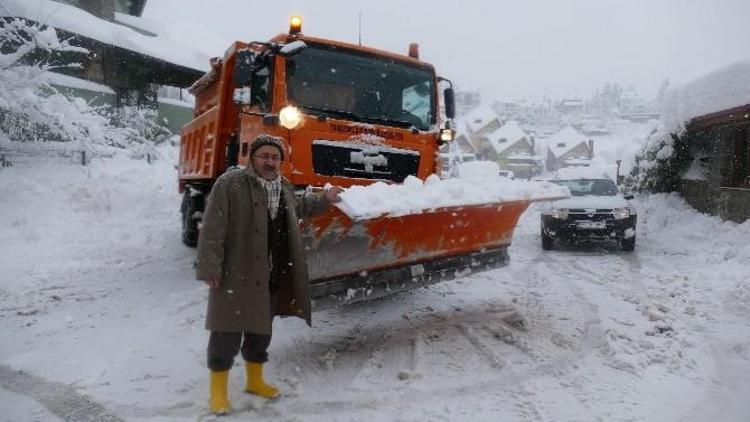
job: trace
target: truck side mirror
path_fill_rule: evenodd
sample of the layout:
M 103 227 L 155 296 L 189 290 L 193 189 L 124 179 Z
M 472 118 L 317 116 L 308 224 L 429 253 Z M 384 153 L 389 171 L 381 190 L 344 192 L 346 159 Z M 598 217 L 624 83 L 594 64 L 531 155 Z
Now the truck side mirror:
M 250 49 L 243 49 L 236 52 L 233 80 L 234 80 L 235 87 L 247 87 L 251 86 L 255 67 L 255 55 Z
M 447 118 L 452 119 L 455 117 L 455 97 L 453 88 L 449 87 L 444 90 L 444 95 L 445 113 Z

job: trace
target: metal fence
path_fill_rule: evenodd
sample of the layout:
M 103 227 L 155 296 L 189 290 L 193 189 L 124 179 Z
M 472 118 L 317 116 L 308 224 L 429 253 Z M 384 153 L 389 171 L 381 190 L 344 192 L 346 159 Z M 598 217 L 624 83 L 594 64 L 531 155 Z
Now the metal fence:
M 90 163 L 93 158 L 100 158 L 111 157 L 113 154 L 106 154 L 78 149 L 54 147 L 45 144 L 30 146 L 19 144 L 19 146 L 0 146 L 0 168 L 17 167 L 28 167 L 47 164 L 70 165 L 80 165 L 84 166 Z

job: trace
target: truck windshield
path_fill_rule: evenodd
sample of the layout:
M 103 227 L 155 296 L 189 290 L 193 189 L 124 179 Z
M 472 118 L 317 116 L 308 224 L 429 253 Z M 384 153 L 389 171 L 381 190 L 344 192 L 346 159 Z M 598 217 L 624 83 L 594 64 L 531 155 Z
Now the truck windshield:
M 309 45 L 310 47 L 287 59 L 287 94 L 290 101 L 308 112 L 372 123 L 380 123 L 403 127 L 414 127 L 420 130 L 428 130 L 435 117 L 433 99 L 433 73 L 427 68 L 413 66 L 390 59 L 364 55 L 342 49 Z

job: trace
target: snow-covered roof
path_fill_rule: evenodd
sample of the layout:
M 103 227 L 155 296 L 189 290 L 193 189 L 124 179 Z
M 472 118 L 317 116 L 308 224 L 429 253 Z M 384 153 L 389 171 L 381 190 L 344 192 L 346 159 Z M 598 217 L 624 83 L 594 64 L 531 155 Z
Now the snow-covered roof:
M 73 88 L 80 89 L 114 95 L 117 94 L 111 88 L 105 85 L 86 80 L 81 79 L 53 72 L 44 72 L 43 77 L 48 83 Z
M 750 56 L 738 61 L 716 67 L 690 79 L 677 84 L 666 91 L 664 97 L 662 122 L 667 130 L 674 132 L 694 118 L 716 112 L 750 104 Z
M 119 12 L 115 12 L 114 15 L 115 16 L 114 21 L 129 26 L 147 35 L 155 36 L 160 33 L 160 22 Z
M 149 36 L 126 26 L 102 19 L 74 6 L 49 0 L 3 0 L 3 5 L 0 9 L 1 16 L 24 18 L 109 44 L 156 58 L 178 65 L 202 71 L 208 70 L 209 64 L 209 57 L 185 45 L 163 35 Z M 127 19 L 129 25 L 133 25 L 138 18 L 132 17 Z M 149 30 L 154 30 L 155 26 L 149 26 Z
M 472 133 L 476 133 L 488 124 L 494 120 L 500 120 L 494 109 L 486 105 L 482 105 L 474 109 L 465 116 L 465 121 L 467 126 Z
M 487 138 L 491 145 L 497 153 L 501 153 L 522 139 L 528 140 L 529 136 L 519 125 L 517 121 L 510 120 L 501 127 L 488 135 Z
M 585 141 L 585 136 L 579 133 L 576 129 L 571 126 L 567 126 L 547 139 L 547 143 L 548 147 L 555 157 L 559 157 L 574 148 L 581 143 Z

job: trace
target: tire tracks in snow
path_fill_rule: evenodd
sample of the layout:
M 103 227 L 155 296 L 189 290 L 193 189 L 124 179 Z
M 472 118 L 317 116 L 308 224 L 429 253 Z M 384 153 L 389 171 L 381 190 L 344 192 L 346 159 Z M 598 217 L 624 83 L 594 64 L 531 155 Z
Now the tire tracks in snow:
M 542 331 L 534 331 L 538 326 L 525 331 L 503 323 L 496 313 L 488 317 L 487 313 L 498 310 L 496 301 L 479 301 L 484 304 L 468 312 L 438 312 L 422 315 L 421 319 L 392 330 L 393 320 L 384 318 L 383 314 L 407 311 L 410 299 L 367 305 L 356 311 L 349 310 L 348 315 L 355 315 L 366 311 L 345 334 L 316 340 L 312 345 L 305 339 L 294 341 L 295 349 L 283 354 L 303 368 L 305 382 L 322 391 L 323 396 L 306 392 L 294 394 L 286 416 L 346 413 L 358 408 L 378 408 L 394 403 L 429 401 L 437 397 L 456 398 L 487 394 L 490 390 L 501 393 L 498 400 L 510 403 L 509 409 L 515 409 L 517 420 L 544 421 L 544 403 L 535 399 L 535 391 L 527 384 L 538 378 L 550 376 L 562 380 L 565 374 L 601 347 L 603 336 L 599 306 L 587 298 L 581 283 L 604 283 L 584 267 L 562 264 L 542 251 L 503 278 L 511 279 L 521 271 L 523 278 L 512 282 L 525 288 L 523 295 L 533 306 L 527 311 L 536 315 L 542 323 Z M 470 381 L 460 376 L 458 385 L 438 381 L 434 387 L 420 382 L 420 370 L 434 361 L 423 357 L 447 356 L 450 363 L 463 353 L 455 349 L 461 340 L 472 349 L 486 369 L 471 367 L 481 375 Z M 543 300 L 551 294 L 580 309 L 574 320 L 574 340 L 552 340 L 544 325 L 550 323 L 553 336 L 559 328 L 547 315 L 551 305 Z M 571 274 L 572 282 L 560 283 L 545 276 L 559 273 L 559 266 Z M 583 392 L 574 392 L 573 396 L 582 409 L 591 410 Z M 332 366 L 325 368 L 325 362 L 310 363 L 331 350 L 335 351 L 331 357 Z M 325 390 L 337 391 L 346 390 L 346 399 L 325 397 Z M 409 368 L 416 379 L 397 377 L 399 368 Z M 515 356 L 513 363 L 504 359 L 504 355 Z M 432 339 L 433 333 L 439 333 L 439 339 Z M 566 309 L 553 305 L 553 309 Z M 458 371 L 468 369 L 458 366 Z
M 300 375 L 317 386 L 326 385 L 334 386 L 338 389 L 350 387 L 368 365 L 376 365 L 377 355 L 387 341 L 394 334 L 389 329 L 389 324 L 384 322 L 386 315 L 386 309 L 377 309 L 373 312 L 370 308 L 387 307 L 392 306 L 388 297 L 371 303 L 365 302 L 351 306 L 359 309 L 348 309 L 344 311 L 351 315 L 357 315 L 358 319 L 351 328 L 347 329 L 343 334 L 332 335 L 322 339 L 317 337 L 311 343 L 307 337 L 295 339 L 293 350 L 285 351 L 281 359 L 294 361 L 296 368 L 300 368 L 302 374 L 288 374 L 294 377 Z M 328 312 L 338 312 L 336 309 Z
M 124 422 L 121 418 L 111 413 L 102 405 L 96 402 L 88 396 L 77 392 L 73 386 L 50 381 L 26 372 L 13 369 L 0 363 L 0 387 L 18 394 L 28 396 L 42 405 L 50 412 L 66 421 L 85 422 Z
M 534 378 L 564 371 L 593 350 L 601 334 L 598 328 L 598 307 L 588 302 L 584 312 L 587 316 L 581 336 L 583 348 L 560 354 L 560 348 L 552 345 L 552 350 L 535 351 L 537 340 L 548 342 L 543 336 L 534 337 L 534 333 L 520 330 L 503 322 L 509 308 L 490 305 L 488 309 L 476 309 L 471 312 L 452 312 L 428 314 L 423 320 L 383 334 L 387 324 L 376 322 L 369 326 L 366 321 L 359 321 L 352 331 L 363 338 L 359 340 L 365 349 L 371 348 L 375 349 L 359 366 L 359 370 L 354 373 L 345 368 L 345 376 L 334 375 L 334 380 L 348 382 L 337 387 L 341 388 L 347 385 L 372 387 L 370 380 L 359 382 L 359 378 L 369 374 L 366 368 L 373 368 L 372 362 L 379 362 L 381 368 L 397 368 L 408 363 L 418 373 L 423 354 L 451 354 L 456 341 L 461 338 L 470 345 L 487 368 L 477 380 L 457 385 L 440 383 L 435 387 L 423 387 L 408 380 L 404 383 L 396 383 L 395 387 L 381 390 L 356 388 L 346 400 L 309 400 L 313 398 L 301 398 L 288 408 L 295 414 L 312 414 L 321 415 L 351 411 L 353 402 L 357 406 L 386 406 L 390 402 L 419 402 L 442 396 L 449 397 L 468 397 L 493 391 L 504 391 L 503 400 L 511 400 L 520 420 L 543 421 L 542 414 L 534 400 L 534 393 L 523 385 Z M 506 349 L 519 350 L 533 362 L 524 369 L 517 370 L 503 360 L 498 353 Z M 437 332 L 449 342 L 438 346 L 430 339 L 432 332 Z M 330 376 L 332 374 L 318 374 L 307 381 L 313 383 L 323 381 L 315 378 Z M 345 349 L 351 342 L 345 341 L 336 349 Z M 391 356 L 401 357 L 395 363 L 390 359 L 379 360 Z M 576 296 L 581 303 L 585 297 L 579 292 Z M 534 343 L 533 347 L 524 343 L 530 338 Z M 404 348 L 412 350 L 408 352 L 393 352 Z M 387 380 L 394 386 L 395 376 Z M 316 347 L 312 350 L 322 350 L 326 348 Z

